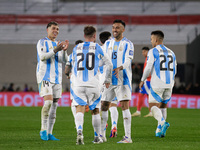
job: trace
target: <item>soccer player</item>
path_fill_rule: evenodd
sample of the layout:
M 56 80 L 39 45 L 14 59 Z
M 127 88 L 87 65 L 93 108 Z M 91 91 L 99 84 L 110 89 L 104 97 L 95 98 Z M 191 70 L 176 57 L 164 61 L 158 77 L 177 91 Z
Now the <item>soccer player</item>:
M 102 139 L 100 137 L 100 130 L 101 120 L 99 112 L 100 101 L 101 97 L 100 95 L 99 76 L 98 70 L 99 68 L 99 63 L 100 57 L 106 66 L 106 75 L 104 84 L 108 88 L 110 84 L 111 80 L 111 73 L 112 65 L 107 55 L 103 51 L 101 47 L 96 43 L 95 44 L 96 38 L 96 29 L 92 26 L 84 26 L 84 34 L 85 42 L 79 44 L 73 49 L 72 58 L 73 66 L 72 71 L 73 81 L 72 79 L 73 88 L 71 91 L 73 98 L 73 103 L 76 107 L 75 121 L 77 132 L 77 137 L 76 144 L 79 145 L 84 144 L 83 139 L 83 123 L 84 118 L 85 106 L 88 105 L 91 111 L 92 117 L 92 124 L 94 129 L 94 133 L 95 137 L 93 143 L 103 143 Z
M 72 62 L 72 55 L 71 53 L 68 57 L 68 59 L 66 63 L 65 70 L 65 74 L 67 77 L 67 79 L 70 79 L 70 97 L 71 101 L 73 101 L 73 98 L 71 93 L 71 89 L 73 89 L 72 86 L 72 79 L 70 78 L 72 78 L 71 74 Z M 76 114 L 76 109 L 75 104 L 74 106 L 72 102 L 71 104 L 71 109 L 74 119 Z M 75 46 L 74 47 L 80 43 L 84 43 L 83 42 L 82 40 L 79 40 L 75 41 Z
M 137 111 L 131 115 L 134 117 L 136 117 L 141 116 L 141 112 L 140 111 L 144 101 L 145 95 L 146 93 L 148 96 L 150 88 L 150 83 L 151 77 L 150 75 L 147 79 L 147 81 L 146 79 L 142 88 L 143 89 L 139 91 L 139 97 L 137 105 Z M 147 56 L 149 49 L 149 47 L 143 47 L 142 50 L 142 54 L 145 58 L 145 61 L 143 70 L 143 72 L 146 66 L 147 60 Z M 152 115 L 151 110 L 147 115 L 143 116 L 146 117 L 151 117 Z
M 144 85 L 144 81 L 146 80 L 150 73 L 151 73 L 151 86 L 149 94 L 149 106 L 153 115 L 153 116 L 158 122 L 158 126 L 156 130 L 156 136 L 159 137 L 165 137 L 166 133 L 167 130 L 170 125 L 166 120 L 167 114 L 167 104 L 168 102 L 171 98 L 172 93 L 172 89 L 174 85 L 174 80 L 176 72 L 176 68 L 177 64 L 176 63 L 176 59 L 175 55 L 172 50 L 163 45 L 164 35 L 163 31 L 157 30 L 151 32 L 151 41 L 153 49 L 149 50 L 147 62 L 147 64 L 144 70 L 139 87 L 142 91 L 142 86 Z
M 111 132 L 110 137 L 112 138 L 117 136 L 117 127 L 118 117 L 117 102 L 118 102 L 116 98 L 115 97 L 113 101 L 112 99 L 109 109 L 111 117 L 111 121 L 112 125 L 111 128 Z M 104 43 L 109 39 L 111 38 L 111 33 L 107 31 L 106 31 L 99 33 L 99 38 L 102 45 L 103 48 Z M 100 67 L 100 81 L 101 91 L 103 91 L 103 83 L 105 79 L 105 65 Z M 103 141 L 106 142 L 107 140 L 105 136 L 100 135 Z M 106 128 L 103 129 L 106 130 Z
M 61 98 L 62 86 L 61 81 L 62 83 L 62 70 L 63 56 L 64 54 L 66 59 L 67 57 L 65 52 L 67 49 L 69 44 L 68 40 L 61 42 L 56 41 L 56 38 L 59 33 L 59 27 L 58 23 L 54 22 L 51 22 L 47 24 L 47 37 L 44 38 L 39 40 L 37 44 L 37 60 L 38 60 L 36 73 L 37 77 L 37 84 L 38 82 L 40 96 L 44 98 L 44 104 L 42 108 L 41 115 L 41 128 L 40 135 L 41 139 L 46 141 L 49 140 L 59 140 L 52 135 L 53 127 L 55 123 L 56 115 L 56 111 L 58 103 L 59 98 Z
M 131 114 L 129 108 L 129 101 L 131 98 L 132 89 L 131 88 L 132 73 L 131 68 L 131 63 L 133 58 L 134 48 L 133 43 L 123 36 L 123 32 L 125 31 L 125 22 L 121 20 L 114 20 L 112 27 L 112 31 L 113 37 L 112 39 L 106 41 L 104 45 L 104 49 L 107 53 L 113 65 L 112 83 L 108 89 L 104 87 L 104 91 L 102 97 L 102 120 L 101 133 L 104 138 L 106 136 L 105 131 L 106 124 L 108 119 L 108 111 L 110 103 L 116 96 L 119 102 L 120 101 L 123 116 L 124 124 L 125 135 L 123 139 L 117 143 L 132 143 L 131 134 Z

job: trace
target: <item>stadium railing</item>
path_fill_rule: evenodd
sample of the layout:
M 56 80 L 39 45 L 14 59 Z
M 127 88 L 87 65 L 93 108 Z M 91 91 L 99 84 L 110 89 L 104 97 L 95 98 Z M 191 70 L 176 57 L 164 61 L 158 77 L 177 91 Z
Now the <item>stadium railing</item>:
M 0 24 L 15 24 L 15 30 L 18 31 L 19 29 L 18 25 L 23 24 L 46 24 L 51 21 L 53 20 L 59 22 L 59 24 L 68 24 L 69 28 L 68 31 L 71 31 L 71 25 L 78 24 L 94 24 L 98 26 L 99 26 L 99 30 L 101 30 L 101 25 L 105 25 L 112 24 L 113 19 L 121 19 L 123 20 L 130 25 L 139 25 L 137 24 L 144 25 L 177 25 L 177 32 L 181 31 L 181 25 L 193 24 L 197 24 L 200 23 L 200 15 L 114 15 L 110 14 L 100 15 L 26 15 L 6 14 L 0 14 Z

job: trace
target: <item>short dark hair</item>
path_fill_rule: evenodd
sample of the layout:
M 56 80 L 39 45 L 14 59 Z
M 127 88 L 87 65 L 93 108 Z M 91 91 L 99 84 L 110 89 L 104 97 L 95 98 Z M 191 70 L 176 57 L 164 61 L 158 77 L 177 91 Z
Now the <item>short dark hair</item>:
M 75 45 L 79 45 L 77 44 L 82 43 L 84 42 L 81 40 L 77 40 L 76 42 L 75 40 Z
M 151 34 L 151 35 L 155 35 L 158 36 L 159 39 L 163 40 L 164 38 L 164 33 L 160 30 L 154 30 L 156 31 L 152 31 Z
M 99 35 L 99 38 L 102 44 L 103 43 L 104 44 L 106 40 L 108 40 L 110 36 L 111 38 L 111 33 L 108 31 L 103 31 L 105 32 L 101 32 Z
M 95 32 L 96 34 L 96 28 L 94 26 L 88 25 L 84 27 L 84 35 L 88 37 L 92 37 L 94 34 Z
M 124 27 L 124 29 L 126 25 L 124 21 L 119 19 L 117 19 L 113 21 L 113 25 L 115 23 L 121 23 Z
M 48 23 L 46 28 L 51 27 L 53 25 L 58 26 L 58 23 L 54 21 L 52 21 Z
M 142 48 L 142 50 L 146 50 L 149 51 L 149 47 L 146 46 Z

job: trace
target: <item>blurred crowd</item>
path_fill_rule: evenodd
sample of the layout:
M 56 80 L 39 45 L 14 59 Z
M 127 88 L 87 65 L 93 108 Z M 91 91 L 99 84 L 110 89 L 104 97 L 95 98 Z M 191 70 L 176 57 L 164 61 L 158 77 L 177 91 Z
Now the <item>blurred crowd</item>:
M 28 84 L 24 84 L 24 88 L 22 90 L 19 86 L 15 88 L 15 84 L 14 83 L 10 83 L 8 87 L 4 86 L 0 89 L 0 92 L 34 92 L 33 88 L 32 87 L 28 87 Z
M 197 83 L 194 84 L 190 83 L 186 86 L 184 84 L 180 84 L 182 85 L 178 87 L 177 88 L 176 83 L 173 89 L 173 93 L 176 94 L 187 94 L 196 95 L 200 95 L 200 85 Z
M 186 85 L 183 83 L 182 82 L 179 86 L 175 83 L 173 90 L 173 93 L 176 94 L 187 94 L 196 95 L 200 95 L 200 86 L 198 83 L 192 84 L 194 83 L 190 83 Z M 143 65 L 137 63 L 133 63 L 132 66 L 132 92 L 135 93 L 139 92 L 139 87 L 138 87 L 143 71 Z M 10 83 L 8 87 L 4 86 L 0 89 L 0 92 L 34 92 L 34 90 L 33 88 L 28 86 L 28 84 L 24 84 L 24 88 L 22 90 L 19 86 L 15 88 L 15 87 L 14 83 Z M 70 90 L 68 86 L 67 86 L 65 90 L 62 92 L 69 92 Z
M 175 83 L 173 90 L 173 94 L 187 94 L 196 95 L 200 95 L 200 86 L 198 83 L 192 84 L 194 83 L 190 83 L 186 85 L 183 83 L 182 82 L 179 86 Z M 139 87 L 138 87 L 143 71 L 143 65 L 141 65 L 137 63 L 133 63 L 132 66 L 132 92 L 135 93 L 139 92 Z

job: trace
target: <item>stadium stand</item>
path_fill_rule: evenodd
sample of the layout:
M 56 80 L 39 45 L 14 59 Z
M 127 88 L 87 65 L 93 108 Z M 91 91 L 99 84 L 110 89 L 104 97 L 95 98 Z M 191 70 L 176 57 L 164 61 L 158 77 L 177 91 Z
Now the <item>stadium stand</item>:
M 115 18 L 119 18 L 125 20 L 128 25 L 128 29 L 126 33 L 128 38 L 140 44 L 148 42 L 146 33 L 150 33 L 152 29 L 159 28 L 170 34 L 169 39 L 166 40 L 167 43 L 181 44 L 188 43 L 188 39 L 187 35 L 200 21 L 200 9 L 199 11 L 200 4 L 199 2 L 191 1 L 190 2 L 184 1 L 174 1 L 176 2 L 168 1 L 126 1 L 128 0 L 122 2 L 109 0 L 110 1 L 91 1 L 77 0 L 73 1 L 63 0 L 45 0 L 41 1 L 37 0 L 2 0 L 0 7 L 0 29 L 1 34 L 6 35 L 0 37 L 0 43 L 4 43 L 7 41 L 15 43 L 32 43 L 44 34 L 41 31 L 46 23 L 52 20 L 56 20 L 59 24 L 63 24 L 64 31 L 69 31 L 60 36 L 61 39 L 66 38 L 66 35 L 70 35 L 68 38 L 70 42 L 74 42 L 82 31 L 83 25 L 88 24 L 92 24 L 96 25 L 99 31 L 109 29 L 110 25 Z M 55 11 L 57 7 L 58 11 Z M 26 33 L 28 29 L 29 33 Z
M 66 15 L 67 14 L 97 14 L 95 15 L 102 14 L 135 14 L 140 15 L 142 14 L 147 15 L 173 14 L 199 14 L 200 10 L 198 9 L 200 5 L 199 1 L 193 1 L 195 0 L 189 1 L 183 0 L 179 1 L 175 0 L 173 1 L 169 0 L 162 1 L 164 0 L 156 0 L 158 1 L 152 0 L 145 1 L 133 0 L 125 0 L 121 1 L 117 0 L 113 1 L 114 0 L 92 0 L 94 1 L 88 0 L 75 0 L 71 1 L 67 0 L 66 1 L 62 0 L 63 1 L 53 0 L 11 0 L 1 0 L 0 13 L 26 14 L 62 14 Z
M 2 71 L 7 73 L 6 77 L 1 74 L 0 73 L 1 83 L 8 83 L 12 78 L 14 83 L 24 85 L 24 82 L 28 83 L 36 89 L 38 88 L 35 82 L 35 70 L 36 58 L 35 45 L 39 39 L 43 38 L 46 34 L 45 28 L 47 23 L 52 20 L 57 21 L 60 25 L 60 32 L 58 39 L 62 40 L 67 39 L 72 43 L 71 48 L 75 41 L 83 36 L 82 30 L 85 24 L 92 24 L 96 26 L 98 30 L 98 33 L 104 30 L 111 31 L 111 25 L 113 20 L 117 18 L 125 20 L 127 24 L 125 35 L 129 39 L 134 43 L 136 48 L 134 61 L 141 63 L 143 60 L 139 50 L 144 45 L 150 45 L 150 31 L 158 29 L 163 30 L 165 34 L 165 44 L 170 45 L 170 48 L 176 49 L 179 56 L 177 59 L 179 63 L 185 64 L 188 62 L 187 53 L 187 44 L 191 43 L 200 33 L 200 1 L 188 1 L 184 0 L 180 1 L 155 0 L 143 1 L 134 0 L 130 1 L 126 0 L 122 2 L 118 0 L 100 0 L 93 1 L 89 0 L 42 0 L 0 0 L 0 36 L 0 42 L 2 49 L 2 57 L 0 63 L 7 64 L 6 67 L 2 68 Z M 27 72 L 26 73 L 29 78 L 25 78 L 19 74 L 20 71 L 25 72 L 22 70 L 18 71 L 18 69 L 24 62 L 28 62 L 25 67 Z M 20 58 L 16 58 L 16 50 L 18 50 L 21 49 L 20 53 L 24 53 L 25 57 L 21 60 Z M 6 63 L 7 59 L 3 56 L 9 56 L 13 63 Z M 14 64 L 19 66 L 8 72 L 7 67 L 12 68 Z M 17 77 L 12 77 L 17 72 Z M 29 59 L 27 58 L 31 56 L 35 58 Z M 15 62 L 22 62 L 17 65 Z M 187 68 L 183 71 L 187 72 Z M 184 78 L 188 77 L 187 74 Z

